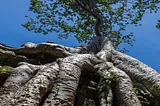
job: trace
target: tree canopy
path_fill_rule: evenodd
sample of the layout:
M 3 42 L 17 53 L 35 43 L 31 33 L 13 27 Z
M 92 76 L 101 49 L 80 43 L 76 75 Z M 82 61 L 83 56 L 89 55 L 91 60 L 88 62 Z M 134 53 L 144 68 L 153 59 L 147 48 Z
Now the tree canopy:
M 160 7 L 160 1 L 158 0 L 30 0 L 30 4 L 29 11 L 31 11 L 35 13 L 35 17 L 26 16 L 28 19 L 26 23 L 22 25 L 31 32 L 32 30 L 36 33 L 42 33 L 45 35 L 52 32 L 57 32 L 59 38 L 67 38 L 72 35 L 80 42 L 85 42 L 91 38 L 94 34 L 94 30 L 95 24 L 97 20 L 96 17 L 98 17 L 102 20 L 103 20 L 100 27 L 101 33 L 103 36 L 107 36 L 111 40 L 113 41 L 115 47 L 119 47 L 117 46 L 122 43 L 126 43 L 132 45 L 133 45 L 134 37 L 132 32 L 130 33 L 123 33 L 126 29 L 127 25 L 133 24 L 137 26 L 138 25 L 142 25 L 138 22 L 142 19 L 143 15 L 149 12 L 158 12 L 158 11 Z M 157 23 L 156 27 L 159 28 L 159 23 Z M 86 8 L 89 11 L 85 11 Z

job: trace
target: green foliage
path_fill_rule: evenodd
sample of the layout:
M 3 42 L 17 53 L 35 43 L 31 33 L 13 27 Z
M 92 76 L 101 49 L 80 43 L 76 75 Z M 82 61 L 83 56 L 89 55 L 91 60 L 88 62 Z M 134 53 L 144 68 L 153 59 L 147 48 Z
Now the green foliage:
M 117 81 L 119 81 L 119 76 L 115 72 L 109 72 L 109 74 L 105 75 L 104 72 L 98 71 L 98 73 L 97 73 L 99 76 L 101 76 L 103 79 L 102 78 L 100 83 L 100 87 L 102 92 L 105 92 L 106 91 L 106 89 L 109 89 L 111 87 L 111 88 L 114 88 Z M 108 88 L 109 87 L 109 88 Z
M 159 30 L 160 28 L 160 20 L 158 20 L 158 22 L 156 26 Z
M 9 66 L 0 66 L 0 74 L 7 73 L 8 73 L 12 72 L 13 68 Z
M 106 80 L 106 84 L 112 86 L 110 87 L 114 87 L 116 82 L 119 81 L 119 76 L 114 72 L 110 72 L 109 78 L 104 78 L 106 77 L 104 75 L 101 76 L 104 76 L 103 78 Z
M 119 80 L 119 76 L 114 72 L 110 72 L 110 78 L 109 78 L 111 82 L 115 82 Z
M 34 31 L 36 33 L 42 33 L 45 35 L 52 32 L 57 32 L 59 38 L 67 38 L 71 35 L 75 36 L 79 42 L 85 42 L 95 33 L 94 30 L 94 26 L 96 19 L 91 15 L 85 12 L 80 6 L 76 4 L 75 0 L 30 0 L 30 4 L 29 11 L 30 11 L 34 12 L 36 16 L 31 18 L 30 19 L 27 15 L 28 20 L 23 26 L 30 31 Z M 80 0 L 83 4 L 83 5 L 89 9 L 92 9 L 89 4 L 90 2 L 94 2 L 97 4 L 93 7 L 98 10 L 103 17 L 103 23 L 101 28 L 102 34 L 103 36 L 107 36 L 112 40 L 115 47 L 116 48 L 117 48 L 119 44 L 124 43 L 130 44 L 132 47 L 134 40 L 134 38 L 133 33 L 126 34 L 124 31 L 129 24 L 139 25 L 139 21 L 142 19 L 143 15 L 147 12 L 157 12 L 159 8 L 159 5 L 160 1 L 158 0 Z M 157 27 L 159 26 L 158 24 Z

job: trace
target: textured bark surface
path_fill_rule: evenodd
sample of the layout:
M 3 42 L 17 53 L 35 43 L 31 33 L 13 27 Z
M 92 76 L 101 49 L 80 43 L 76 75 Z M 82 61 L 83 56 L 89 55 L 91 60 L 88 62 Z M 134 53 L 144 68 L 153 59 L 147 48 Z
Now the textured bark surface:
M 117 104 L 121 104 L 121 106 L 141 106 L 140 102 L 136 96 L 136 95 L 133 90 L 133 86 L 131 80 L 127 74 L 121 70 L 115 67 L 114 67 L 112 63 L 106 62 L 108 63 L 105 63 L 99 64 L 95 66 L 96 70 L 98 68 L 99 71 L 101 71 L 104 77 L 104 79 L 107 79 L 108 80 L 108 84 L 107 87 L 110 83 L 110 87 L 114 87 L 114 89 L 111 89 L 115 91 L 112 91 L 117 93 L 115 94 L 117 98 L 116 97 L 117 103 Z M 106 98 L 111 96 L 108 95 L 112 95 L 110 93 L 111 88 L 108 87 L 108 89 L 106 89 L 108 93 L 107 97 Z M 106 105 L 106 104 L 102 104 L 102 106 Z M 108 99 L 108 100 L 112 101 L 109 98 Z M 108 101 L 108 103 L 111 103 L 109 101 Z M 123 92 L 126 91 L 128 92 Z M 109 105 L 111 104 L 108 104 Z
M 139 82 L 143 84 L 154 96 L 159 97 L 160 97 L 160 93 L 156 93 L 159 92 L 160 92 L 160 74 L 156 71 L 148 66 L 137 60 L 129 56 L 128 56 L 116 51 L 114 51 L 112 57 L 113 64 L 120 69 L 127 73 L 130 77 L 135 79 Z
M 6 77 L 2 77 L 4 73 L 0 73 L 0 79 L 2 79 L 2 84 L 3 84 L 0 88 L 0 106 L 159 106 L 160 94 L 160 74 L 156 71 L 148 66 L 137 60 L 131 57 L 117 51 L 112 47 L 112 43 L 105 38 L 94 37 L 89 43 L 88 45 L 73 48 L 49 42 L 39 44 L 27 43 L 23 45 L 19 48 L 14 48 L 10 47 L 0 44 L 0 66 L 3 67 L 8 66 L 12 68 L 13 66 L 13 71 L 8 73 Z M 0 72 L 4 72 L 4 69 L 4 68 L 0 68 Z

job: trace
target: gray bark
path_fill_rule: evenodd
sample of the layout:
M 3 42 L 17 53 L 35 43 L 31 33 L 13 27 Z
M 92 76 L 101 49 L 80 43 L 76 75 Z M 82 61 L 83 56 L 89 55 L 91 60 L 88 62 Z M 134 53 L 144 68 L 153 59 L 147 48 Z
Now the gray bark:
M 81 71 L 85 69 L 85 68 L 89 68 L 98 62 L 96 58 L 93 57 L 93 55 L 88 54 L 84 54 L 82 55 L 78 55 L 67 57 L 58 61 L 60 69 L 59 68 L 60 72 L 59 75 L 57 77 L 56 83 L 54 84 L 54 88 L 52 89 L 52 93 L 50 94 L 48 99 L 45 101 L 44 106 L 52 105 L 65 106 L 73 106 L 76 93 L 77 88 L 81 73 Z M 90 60 L 94 58 L 94 60 L 92 61 L 90 61 Z
M 13 48 L 0 44 L 0 65 L 4 66 L 5 65 L 15 67 L 13 72 L 11 72 L 4 84 L 0 89 L 0 106 L 53 106 L 72 106 L 76 104 L 76 106 L 85 106 L 89 105 L 96 106 L 110 106 L 114 105 L 121 106 L 138 106 L 145 105 L 141 100 L 137 94 L 133 91 L 133 87 L 136 87 L 146 93 L 147 91 L 149 95 L 153 96 L 154 101 L 153 102 L 159 104 L 158 102 L 160 98 L 160 74 L 151 68 L 139 61 L 131 57 L 117 51 L 112 47 L 112 43 L 106 39 L 96 38 L 92 40 L 99 40 L 97 41 L 89 42 L 88 46 L 82 46 L 73 48 L 60 45 L 52 43 L 46 43 L 38 44 L 28 43 L 23 45 L 19 48 Z M 81 87 L 79 83 L 85 72 L 87 72 L 86 77 L 87 78 L 86 82 L 82 82 L 86 85 Z M 158 106 L 155 103 L 154 106 Z M 78 102 L 75 100 L 78 99 Z M 102 41 L 100 45 L 99 43 Z M 9 61 L 5 60 L 9 59 Z M 93 78 L 90 76 L 94 76 Z
M 154 96 L 159 97 L 160 97 L 160 93 L 156 93 L 159 92 L 160 92 L 160 74 L 158 72 L 146 65 L 136 59 L 121 53 L 116 51 L 114 51 L 112 57 L 113 64 L 118 68 L 123 70 L 125 72 L 132 78 L 136 79 L 137 81 L 142 83 Z
M 114 84 L 113 86 L 115 86 L 115 90 L 117 98 L 117 99 L 121 105 L 122 106 L 141 106 L 140 102 L 136 96 L 136 95 L 133 90 L 133 87 L 132 82 L 128 75 L 126 73 L 119 69 L 115 67 L 114 67 L 112 63 L 106 62 L 108 63 L 104 63 L 96 65 L 95 68 L 99 68 L 98 71 L 103 71 L 101 72 L 105 74 L 103 74 L 105 79 L 110 80 L 110 85 Z M 113 80 L 115 80 L 115 85 L 112 81 Z
M 10 100 L 12 96 L 13 98 L 13 94 L 24 85 L 25 85 L 26 82 L 30 80 L 29 79 L 35 75 L 37 71 L 38 67 L 39 66 L 35 67 L 34 65 L 31 65 L 27 63 L 21 63 L 21 65 L 14 69 L 12 73 L 10 74 L 8 78 L 5 82 L 3 86 L 0 89 L 0 96 L 1 106 L 6 106 L 6 102 L 7 104 Z

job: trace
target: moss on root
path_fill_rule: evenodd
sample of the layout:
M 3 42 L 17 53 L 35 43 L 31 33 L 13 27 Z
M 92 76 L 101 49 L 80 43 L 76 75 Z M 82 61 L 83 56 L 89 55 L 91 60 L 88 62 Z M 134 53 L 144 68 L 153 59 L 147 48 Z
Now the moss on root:
M 9 66 L 0 66 L 0 74 L 7 74 L 13 71 L 13 68 Z
M 9 66 L 0 66 L 0 87 L 3 85 L 9 75 L 13 70 L 13 68 Z

